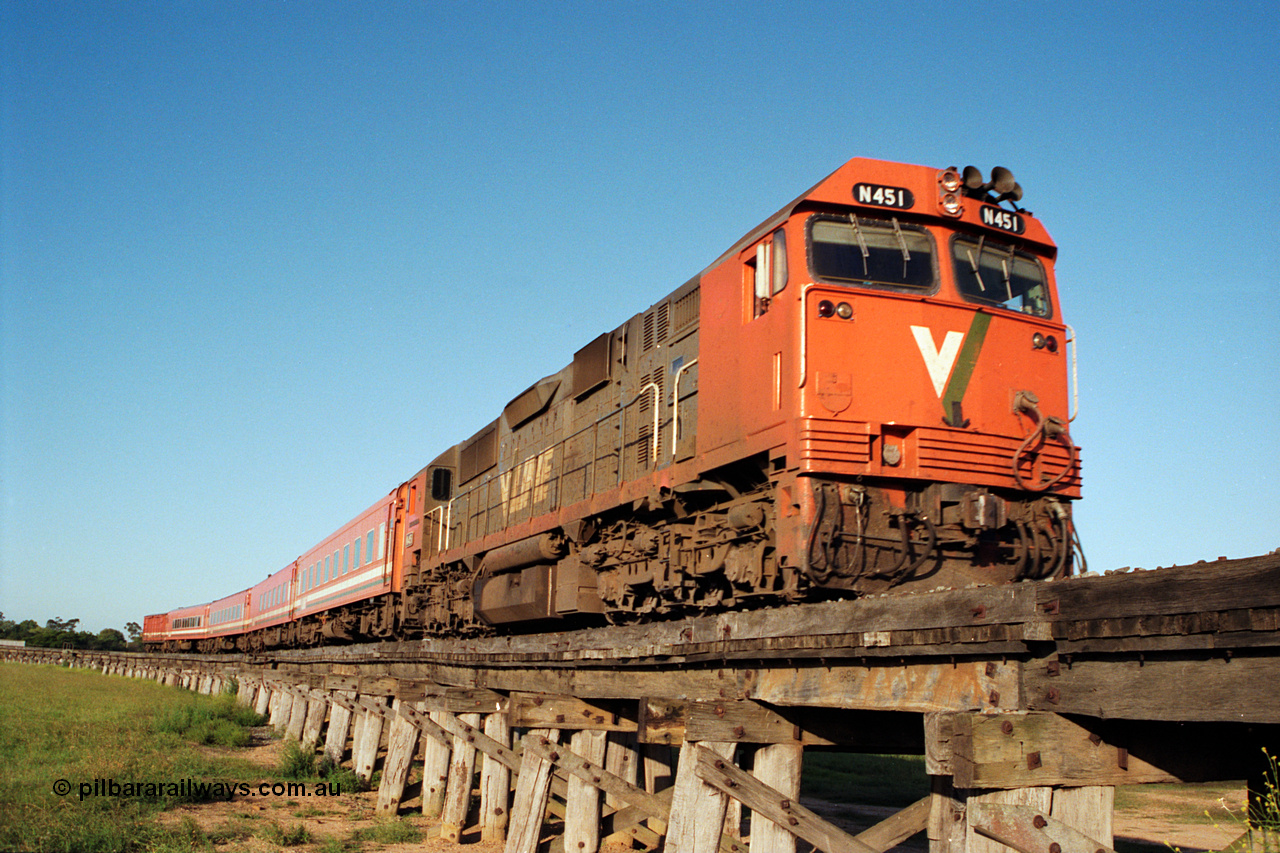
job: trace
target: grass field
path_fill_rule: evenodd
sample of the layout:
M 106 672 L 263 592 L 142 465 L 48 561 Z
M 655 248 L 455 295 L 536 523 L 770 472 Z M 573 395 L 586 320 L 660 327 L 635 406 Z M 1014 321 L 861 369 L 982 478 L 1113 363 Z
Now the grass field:
M 0 824 L 0 849 L 52 851 L 133 851 L 193 848 L 154 821 L 157 812 L 177 804 L 224 795 L 226 790 L 212 787 L 262 779 L 263 769 L 204 749 L 198 743 L 233 743 L 244 738 L 246 723 L 256 722 L 256 715 L 245 716 L 229 697 L 212 698 L 176 691 L 151 682 L 104 676 L 99 672 L 46 666 L 0 665 Z

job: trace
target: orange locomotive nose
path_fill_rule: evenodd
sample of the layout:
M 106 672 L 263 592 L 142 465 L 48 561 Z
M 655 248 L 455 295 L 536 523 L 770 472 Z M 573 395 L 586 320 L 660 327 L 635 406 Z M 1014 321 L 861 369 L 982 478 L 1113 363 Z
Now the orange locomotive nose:
M 1057 315 L 1053 262 L 1056 250 L 1041 225 L 1024 211 L 995 204 L 1022 194 L 1003 169 L 986 185 L 972 172 L 963 192 L 955 172 L 935 179 L 947 197 L 935 208 L 903 201 L 927 197 L 929 170 L 852 161 L 794 206 L 786 229 L 804 237 L 805 252 L 792 260 L 791 282 L 799 284 L 794 302 L 774 297 L 770 311 L 795 307 L 799 372 L 793 438 L 804 523 L 795 525 L 789 542 L 795 559 L 818 586 L 867 591 L 916 582 L 944 585 L 1050 576 L 1071 571 L 1073 534 L 1069 501 L 1079 496 L 1079 457 L 1067 431 L 1067 363 L 1056 342 L 1067 334 Z M 1041 404 L 1034 410 L 1016 401 L 1030 399 L 1033 390 Z M 906 192 L 867 192 L 872 183 Z

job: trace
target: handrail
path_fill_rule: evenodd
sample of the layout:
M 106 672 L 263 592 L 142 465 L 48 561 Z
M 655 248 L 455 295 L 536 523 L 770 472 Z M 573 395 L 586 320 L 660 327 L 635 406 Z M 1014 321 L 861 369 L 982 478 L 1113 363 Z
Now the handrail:
M 397 540 L 395 519 L 398 506 L 402 499 L 398 497 L 395 501 L 388 501 L 386 511 L 386 532 L 384 536 L 385 547 L 382 578 L 384 584 L 389 583 L 390 575 L 394 573 L 393 567 L 396 556 L 396 544 Z M 403 550 L 400 556 L 403 562 Z
M 1071 369 L 1072 406 L 1073 412 L 1069 412 L 1068 423 L 1073 422 L 1079 413 L 1077 363 L 1077 351 L 1076 334 L 1072 326 L 1064 324 L 1069 336 L 1066 342 L 1070 347 L 1069 358 Z
M 631 399 L 602 415 L 589 424 L 562 439 L 544 450 L 560 448 L 589 430 L 593 430 L 593 441 L 591 466 L 598 464 L 598 427 L 605 421 L 616 416 L 620 419 L 619 425 L 617 483 L 621 484 L 624 467 L 621 453 L 626 445 L 625 424 L 625 411 L 639 400 L 647 392 L 652 391 L 654 408 L 651 465 L 656 466 L 660 451 L 661 390 L 656 382 L 650 382 L 639 389 Z M 454 496 L 446 505 L 442 505 L 425 514 L 429 517 L 439 513 L 440 533 L 437 537 L 437 554 L 451 548 L 452 536 L 452 509 L 454 502 L 466 498 L 470 498 L 482 490 L 490 488 L 495 481 L 501 481 L 501 476 L 489 478 Z M 590 490 L 595 492 L 596 472 L 592 467 Z M 696 362 L 696 358 L 681 368 L 677 376 L 677 389 L 679 373 Z M 510 474 L 516 469 L 512 468 L 503 473 Z M 562 468 L 559 479 L 563 479 L 564 473 Z M 508 495 L 507 504 L 512 499 L 513 495 Z M 486 514 L 489 505 L 486 499 Z
M 679 437 L 679 387 L 681 377 L 688 368 L 698 363 L 698 357 L 680 366 L 675 375 L 672 401 L 673 419 L 672 436 L 673 434 L 672 449 L 673 461 L 676 454 Z
M 449 541 L 449 532 L 451 523 L 452 507 L 455 497 L 446 503 L 436 507 L 426 513 L 426 518 L 431 518 L 438 528 L 436 536 L 436 549 L 437 553 L 447 550 Z M 439 513 L 439 518 L 432 518 Z
M 804 388 L 807 380 L 807 360 L 808 352 L 807 319 L 808 315 L 807 302 L 807 294 L 817 285 L 811 282 L 802 287 L 800 298 L 800 312 L 801 316 L 800 335 L 800 345 L 801 349 L 800 358 L 800 379 L 797 388 Z
M 660 415 L 661 391 L 656 382 L 651 382 L 638 392 L 637 397 L 646 390 L 653 388 L 653 407 L 654 411 L 653 424 L 653 446 L 651 463 L 650 467 L 656 467 L 660 452 Z M 620 463 L 619 468 L 619 482 L 621 482 L 622 467 Z

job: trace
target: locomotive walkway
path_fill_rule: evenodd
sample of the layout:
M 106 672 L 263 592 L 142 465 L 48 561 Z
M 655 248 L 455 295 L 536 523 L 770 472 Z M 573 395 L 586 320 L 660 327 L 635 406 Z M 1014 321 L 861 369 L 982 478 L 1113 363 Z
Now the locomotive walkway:
M 235 679 L 241 701 L 252 702 L 291 737 L 317 745 L 367 779 L 380 761 L 379 811 L 397 810 L 411 763 L 423 760 L 424 812 L 440 818 L 442 837 L 457 841 L 470 808 L 476 771 L 483 838 L 506 838 L 506 851 L 534 851 L 550 832 L 552 850 L 595 851 L 606 838 L 674 851 L 789 851 L 800 837 L 823 851 L 882 851 L 923 832 L 933 853 L 1093 853 L 1110 850 L 1113 786 L 1151 782 L 1226 780 L 1257 776 L 1264 746 L 1280 746 L 1280 553 L 1261 557 L 1063 580 L 780 607 L 629 627 L 469 640 L 432 640 L 281 651 L 267 657 L 5 650 L 4 660 L 69 663 L 215 693 Z M 799 805 L 800 759 L 805 748 L 925 754 L 933 794 L 855 837 Z

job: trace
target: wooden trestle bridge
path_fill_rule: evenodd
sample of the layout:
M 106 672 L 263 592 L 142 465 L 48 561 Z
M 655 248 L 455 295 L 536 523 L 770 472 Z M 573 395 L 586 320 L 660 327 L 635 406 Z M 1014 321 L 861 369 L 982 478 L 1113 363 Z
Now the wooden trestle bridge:
M 1280 746 L 1280 553 L 1262 557 L 1033 583 L 802 605 L 627 627 L 471 640 L 431 640 L 279 652 L 262 657 L 5 650 L 4 659 L 71 663 L 209 693 L 237 684 L 239 699 L 270 715 L 273 724 L 369 777 L 380 762 L 379 811 L 397 812 L 411 765 L 422 760 L 424 812 L 440 819 L 442 838 L 458 841 L 477 797 L 483 839 L 504 839 L 509 853 L 550 849 L 593 852 L 609 839 L 637 848 L 677 851 L 795 851 L 797 837 L 829 853 L 884 851 L 923 832 L 933 853 L 1095 853 L 1112 849 L 1112 795 L 1117 784 L 1257 778 L 1264 746 Z M 933 793 L 855 837 L 800 805 L 801 757 L 806 746 L 925 755 Z

